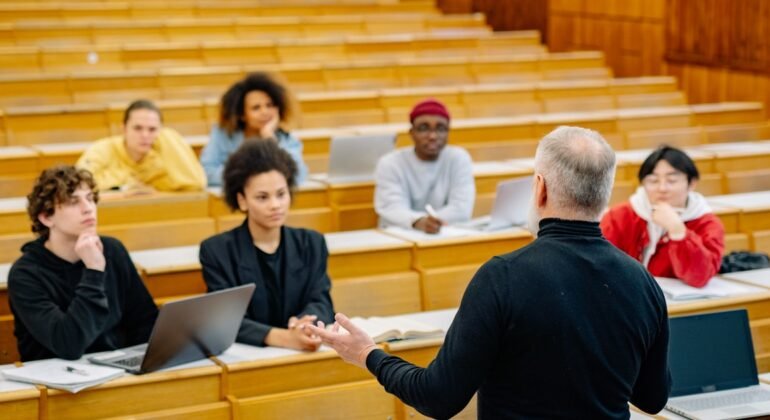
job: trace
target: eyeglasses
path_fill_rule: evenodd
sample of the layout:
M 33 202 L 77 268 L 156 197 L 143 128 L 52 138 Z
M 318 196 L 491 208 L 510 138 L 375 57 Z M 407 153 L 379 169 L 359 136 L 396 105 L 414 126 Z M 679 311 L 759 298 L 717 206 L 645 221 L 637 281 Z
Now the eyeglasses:
M 657 188 L 663 185 L 669 187 L 674 187 L 683 184 L 687 184 L 687 177 L 684 175 L 675 175 L 664 177 L 660 177 L 652 175 L 649 175 L 642 180 L 642 184 L 646 187 L 651 188 Z
M 426 124 L 421 124 L 412 128 L 418 135 L 427 135 L 432 132 L 439 136 L 443 136 L 448 134 L 449 128 L 447 125 L 440 124 L 435 127 L 431 127 Z

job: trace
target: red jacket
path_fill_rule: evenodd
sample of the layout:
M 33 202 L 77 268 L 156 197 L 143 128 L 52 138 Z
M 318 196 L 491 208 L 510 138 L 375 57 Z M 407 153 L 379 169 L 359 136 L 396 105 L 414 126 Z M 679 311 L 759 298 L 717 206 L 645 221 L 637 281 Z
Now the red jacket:
M 647 268 L 652 275 L 656 276 L 677 278 L 694 287 L 703 287 L 719 270 L 724 249 L 724 229 L 722 223 L 715 215 L 708 213 L 699 218 L 685 223 L 686 233 L 684 239 L 677 241 L 670 240 L 667 233 L 662 237 L 657 245 L 655 253 L 651 258 Z M 605 237 L 617 247 L 635 259 L 642 261 L 643 250 L 649 242 L 647 222 L 636 214 L 627 201 L 610 209 L 602 219 L 600 225 Z

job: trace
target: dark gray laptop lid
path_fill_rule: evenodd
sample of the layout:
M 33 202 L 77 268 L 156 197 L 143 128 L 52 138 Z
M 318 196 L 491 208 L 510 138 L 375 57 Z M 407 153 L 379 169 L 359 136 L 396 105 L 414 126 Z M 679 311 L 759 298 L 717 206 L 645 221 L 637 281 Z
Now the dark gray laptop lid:
M 747 312 L 745 309 L 670 318 L 669 362 L 672 380 L 671 397 L 746 387 L 758 384 L 757 370 Z
M 162 307 L 152 331 L 140 372 L 149 372 L 170 367 L 220 354 L 232 345 L 236 337 L 248 305 L 255 288 L 253 283 L 167 303 Z

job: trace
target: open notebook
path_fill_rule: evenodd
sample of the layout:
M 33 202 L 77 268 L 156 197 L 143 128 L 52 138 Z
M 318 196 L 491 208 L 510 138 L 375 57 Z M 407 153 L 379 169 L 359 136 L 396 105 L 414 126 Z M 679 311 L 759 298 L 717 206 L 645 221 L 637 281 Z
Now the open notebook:
M 401 316 L 395 316 L 391 317 L 372 317 L 368 318 L 354 317 L 350 319 L 356 326 L 362 329 L 376 342 L 381 342 L 408 339 L 442 337 L 446 332 L 439 328 Z M 344 327 L 339 329 L 344 331 Z
M 682 300 L 689 300 L 726 297 L 754 293 L 758 289 L 755 287 L 751 286 L 729 281 L 716 277 L 710 279 L 706 286 L 700 288 L 692 287 L 677 279 L 661 277 L 655 277 L 663 292 L 668 299 L 677 301 Z
M 74 393 L 86 388 L 95 386 L 126 374 L 124 370 L 118 368 L 99 366 L 60 359 L 49 359 L 41 361 L 30 362 L 19 368 L 3 370 L 2 373 L 7 379 L 21 382 L 44 385 L 48 387 L 64 390 Z

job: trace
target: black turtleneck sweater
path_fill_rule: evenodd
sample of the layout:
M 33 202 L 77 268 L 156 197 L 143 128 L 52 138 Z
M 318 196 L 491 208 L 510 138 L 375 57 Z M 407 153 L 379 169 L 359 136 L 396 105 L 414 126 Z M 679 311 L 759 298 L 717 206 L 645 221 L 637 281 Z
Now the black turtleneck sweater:
M 106 262 L 105 272 L 87 269 L 81 261 L 73 264 L 60 258 L 45 248 L 42 237 L 22 246 L 23 256 L 12 265 L 8 280 L 9 301 L 15 318 L 15 332 L 22 361 L 26 361 L 57 357 L 67 359 L 78 359 L 85 353 L 117 349 L 147 341 L 158 312 L 157 308 L 137 272 L 126 250 L 117 239 L 101 236 Z
M 379 350 L 372 351 L 367 359 L 367 366 L 388 391 L 426 415 L 437 418 L 448 418 L 462 410 L 478 389 L 478 418 L 629 418 L 629 401 L 646 412 L 657 412 L 665 406 L 670 386 L 667 363 L 668 329 L 667 312 L 664 296 L 654 280 L 643 267 L 603 238 L 598 223 L 546 219 L 541 222 L 538 238 L 528 246 L 506 255 L 495 257 L 480 268 L 468 286 L 444 343 L 435 360 L 426 368 L 420 368 Z

